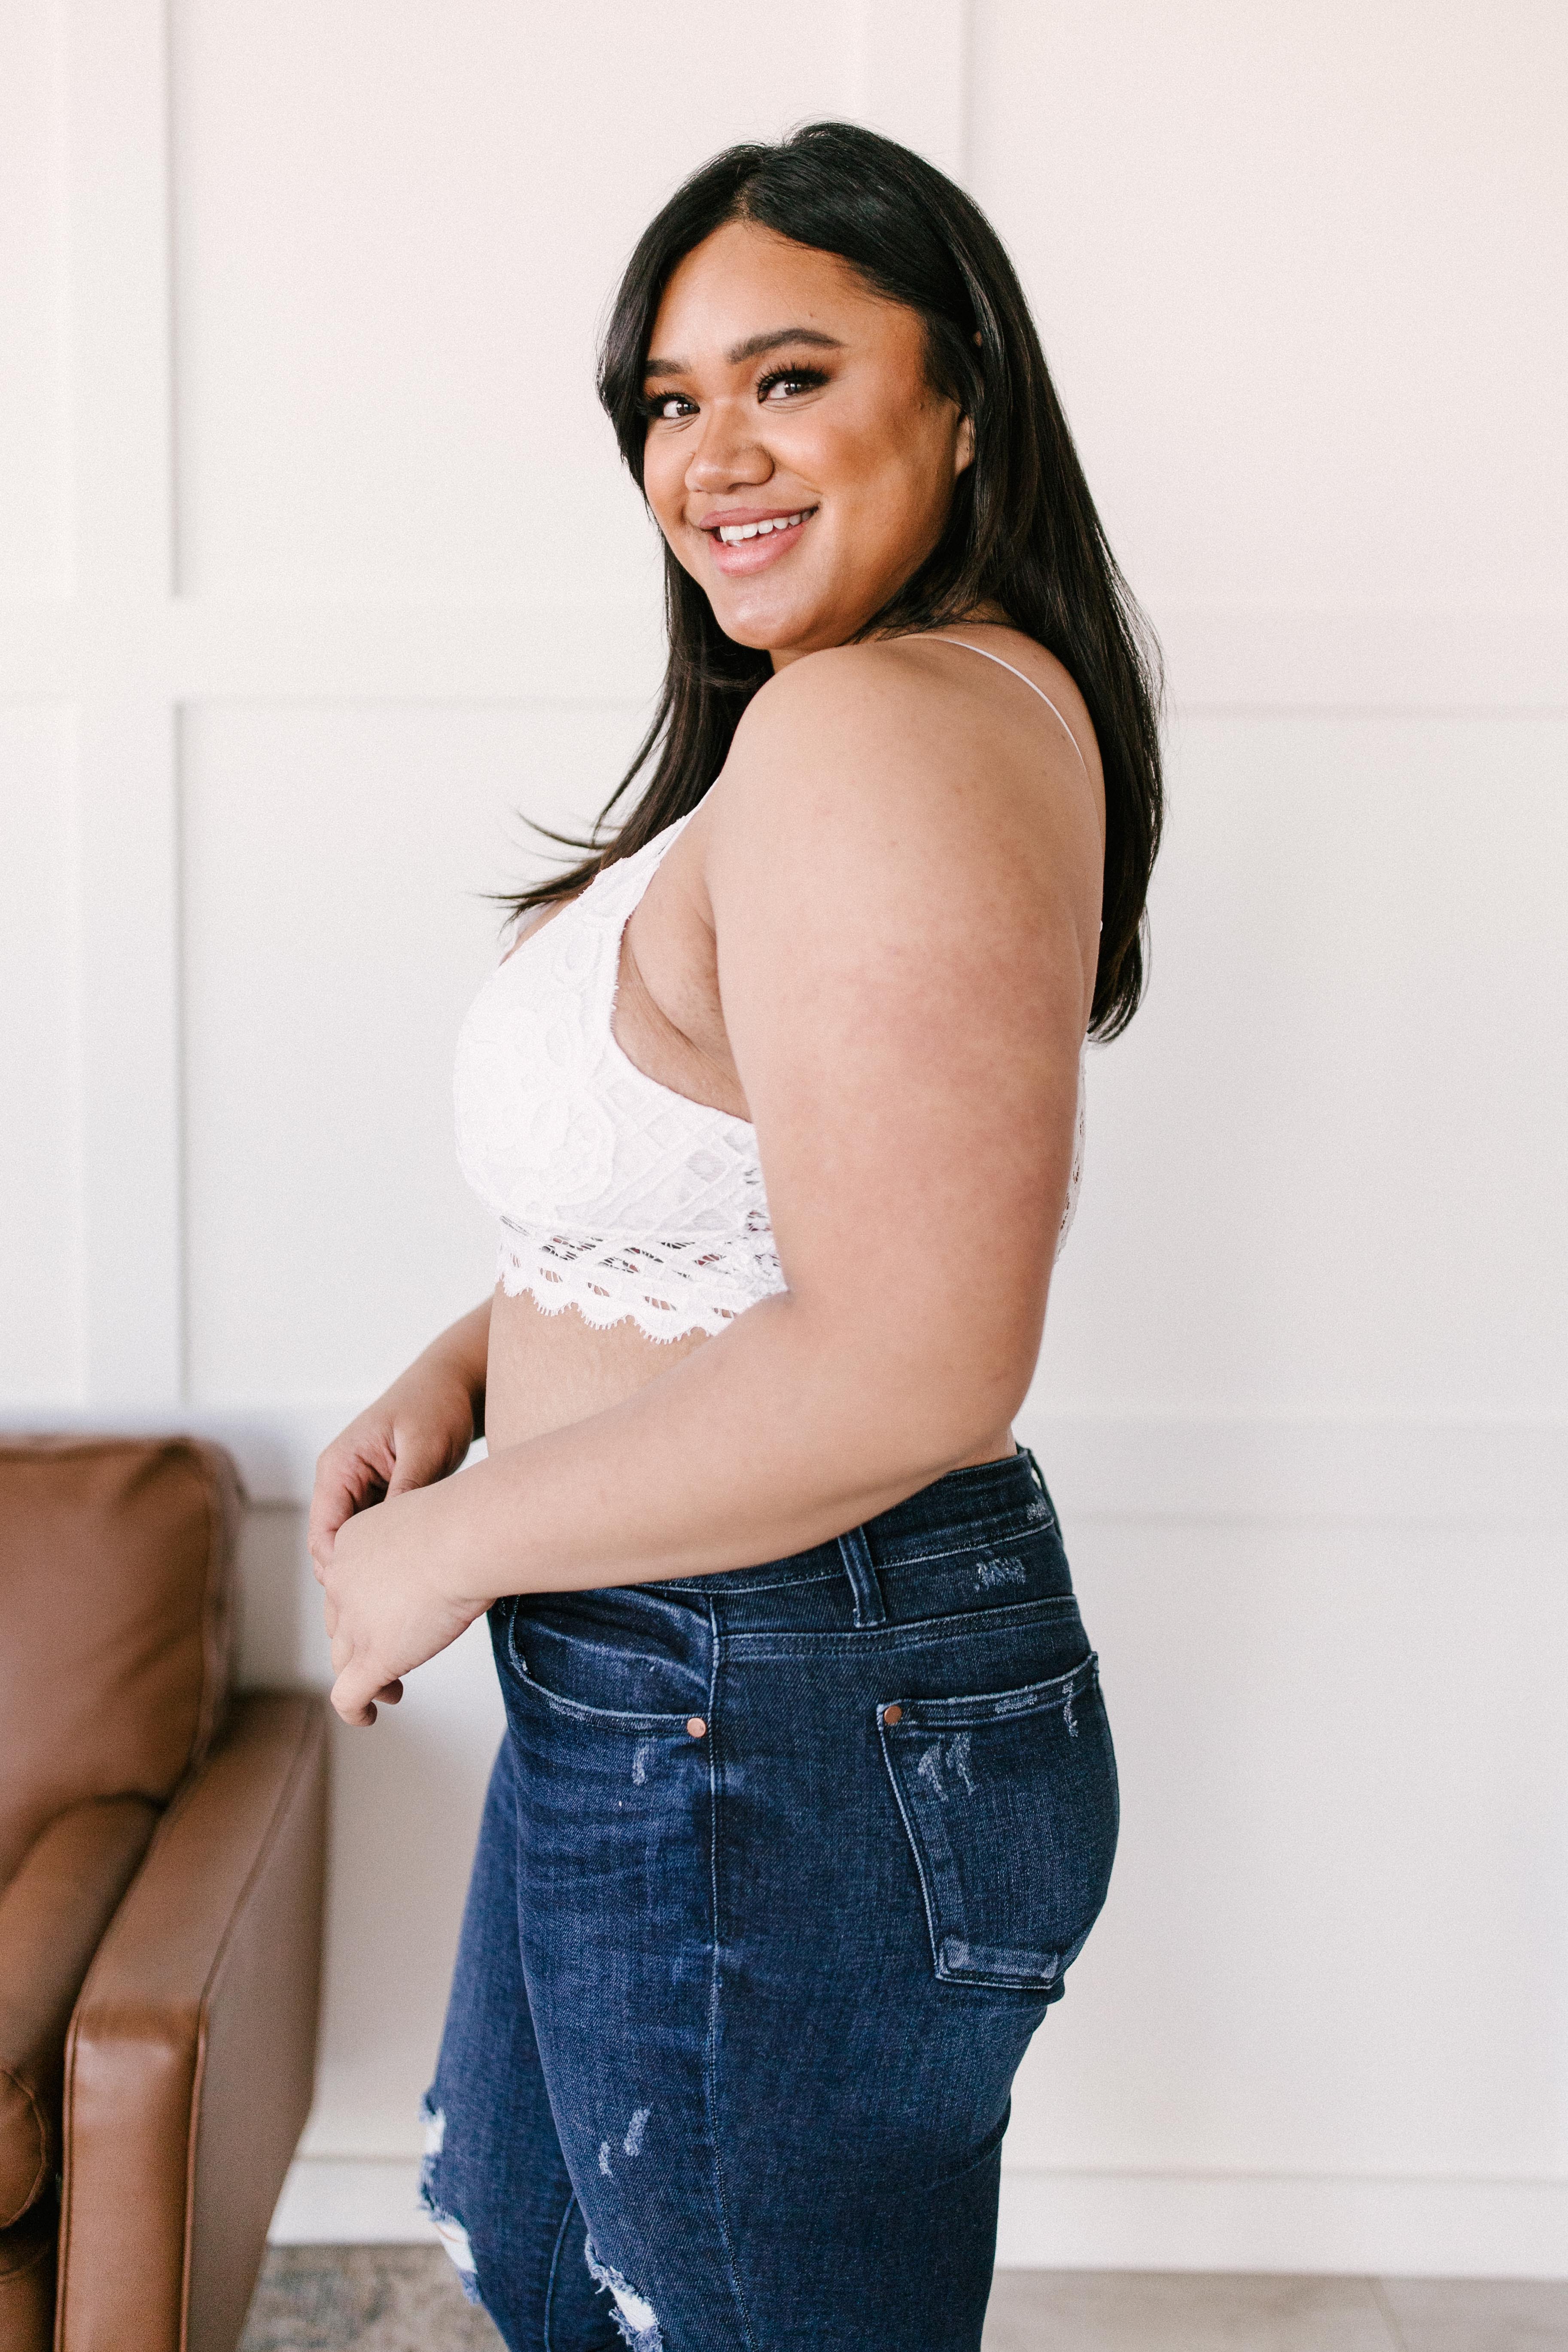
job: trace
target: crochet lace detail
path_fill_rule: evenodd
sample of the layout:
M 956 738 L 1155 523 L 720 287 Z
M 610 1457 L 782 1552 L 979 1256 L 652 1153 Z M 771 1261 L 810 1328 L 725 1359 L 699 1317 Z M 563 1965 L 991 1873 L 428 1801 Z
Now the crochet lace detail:
M 708 1241 L 667 1237 L 617 1241 L 600 1234 L 504 1226 L 498 1270 L 507 1295 L 528 1293 L 543 1312 L 556 1314 L 571 1305 L 591 1324 L 602 1329 L 630 1317 L 648 1337 L 666 1342 L 695 1328 L 715 1334 L 750 1306 L 785 1286 L 766 1220 L 739 1240 Z
M 752 1124 L 672 1091 L 637 1069 L 611 1032 L 621 938 L 626 921 L 685 819 L 629 857 L 605 869 L 576 901 L 525 939 L 493 973 L 471 1008 L 459 1039 L 455 1087 L 459 1162 L 470 1182 L 502 1222 L 499 1277 L 508 1295 L 528 1292 L 547 1313 L 571 1306 L 599 1328 L 630 1318 L 651 1337 L 666 1340 L 695 1328 L 714 1334 L 760 1298 L 784 1288 Z
M 715 1335 L 758 1300 L 784 1289 L 752 1124 L 672 1091 L 638 1070 L 616 1042 L 611 1029 L 623 929 L 684 818 L 633 856 L 605 869 L 574 904 L 525 937 L 491 975 L 470 1009 L 459 1038 L 454 1085 L 459 1163 L 470 1183 L 502 1223 L 498 1278 L 508 1296 L 526 1294 L 547 1314 L 573 1307 L 595 1328 L 631 1319 L 650 1338 L 666 1341 L 695 1329 Z M 1078 1138 L 1058 1252 L 1071 1221 L 1082 1168 L 1083 1095 L 1080 1075 Z

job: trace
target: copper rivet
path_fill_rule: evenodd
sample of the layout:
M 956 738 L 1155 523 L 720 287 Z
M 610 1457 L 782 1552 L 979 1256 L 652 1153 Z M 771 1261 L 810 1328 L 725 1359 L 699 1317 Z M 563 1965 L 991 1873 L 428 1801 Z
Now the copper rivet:
M 887 1706 L 883 1712 L 883 1722 L 892 1727 L 901 1721 L 903 1710 L 900 1705 L 895 1703 Z
M 693 1716 L 687 1720 L 686 1727 L 689 1734 L 694 1739 L 700 1738 L 705 1735 L 707 1728 L 706 1721 L 699 1716 Z

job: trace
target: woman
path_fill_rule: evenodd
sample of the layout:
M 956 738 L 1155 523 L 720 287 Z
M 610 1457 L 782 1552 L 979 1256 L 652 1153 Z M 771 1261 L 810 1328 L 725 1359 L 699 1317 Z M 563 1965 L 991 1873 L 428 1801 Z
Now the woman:
M 792 2345 L 955 2352 L 981 2342 L 1011 2077 L 1103 1901 L 1117 1828 L 1110 1737 L 1049 1497 L 1009 1427 L 1034 1371 L 1055 1247 L 1070 1209 L 1085 1034 L 1115 1034 L 1140 998 L 1142 917 L 1162 806 L 1152 678 L 1011 267 L 974 205 L 912 153 L 852 126 L 823 124 L 717 157 L 678 193 L 642 238 L 622 284 L 602 357 L 601 395 L 666 542 L 670 663 L 635 807 L 607 846 L 518 902 L 531 922 L 469 1013 L 458 1060 L 458 1141 L 466 1171 L 503 1220 L 500 1283 L 322 1455 L 311 1522 L 343 1717 L 368 1724 L 407 1674 L 487 1611 L 509 1717 L 484 1819 L 428 2126 L 426 2195 L 467 2284 L 512 2347 L 704 2352 Z M 489 1458 L 445 1486 L 482 1425 Z

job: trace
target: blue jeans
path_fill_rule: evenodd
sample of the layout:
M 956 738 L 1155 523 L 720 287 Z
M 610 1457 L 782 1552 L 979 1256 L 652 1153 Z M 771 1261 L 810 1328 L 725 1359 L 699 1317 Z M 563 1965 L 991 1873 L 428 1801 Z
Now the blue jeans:
M 426 2101 L 426 2200 L 465 2279 L 515 2352 L 767 2352 L 789 2345 L 823 2352 L 978 2352 L 994 2257 L 1000 2154 L 1014 2072 L 1104 1902 L 1118 1829 L 1116 1770 L 1104 1706 L 1050 1500 L 1030 1455 L 951 1473 L 838 1540 L 764 1567 L 630 1588 L 501 1600 L 489 1617 L 509 1722 L 487 1801 L 436 2083 Z

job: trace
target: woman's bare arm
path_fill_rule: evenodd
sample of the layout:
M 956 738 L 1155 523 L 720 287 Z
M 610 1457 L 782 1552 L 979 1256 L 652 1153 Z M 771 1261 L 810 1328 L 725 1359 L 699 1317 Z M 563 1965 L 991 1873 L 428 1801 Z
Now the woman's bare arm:
M 328 1557 L 341 1528 L 350 1517 L 381 1501 L 440 1480 L 459 1467 L 473 1442 L 483 1433 L 488 1341 L 491 1300 L 487 1299 L 440 1334 L 374 1403 L 346 1426 L 318 1458 L 307 1538 L 313 1559 Z
M 493 1456 L 453 1486 L 409 1494 L 344 1527 L 324 1571 L 344 1716 L 368 1721 L 374 1698 L 501 1592 L 644 1581 L 786 1556 L 886 1507 L 1003 1435 L 1032 1377 L 1072 1149 L 1079 1056 L 1094 979 L 1100 856 L 1098 812 L 1069 747 L 900 647 L 860 647 L 813 657 L 773 680 L 749 712 L 711 806 L 706 857 L 726 1028 L 754 1122 L 787 1288 L 615 1408 Z

